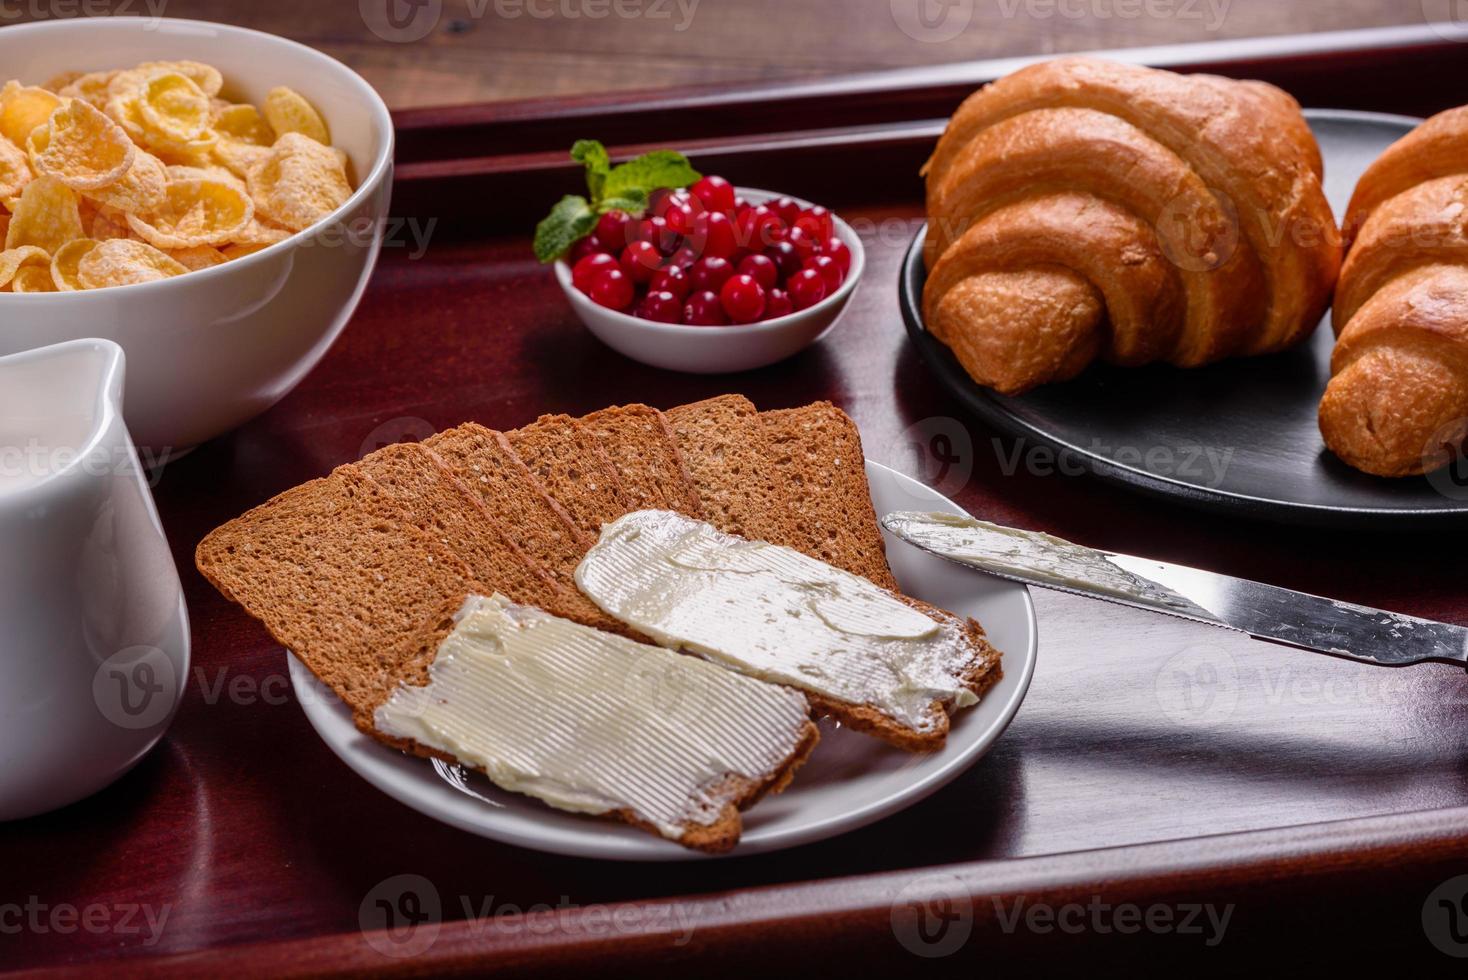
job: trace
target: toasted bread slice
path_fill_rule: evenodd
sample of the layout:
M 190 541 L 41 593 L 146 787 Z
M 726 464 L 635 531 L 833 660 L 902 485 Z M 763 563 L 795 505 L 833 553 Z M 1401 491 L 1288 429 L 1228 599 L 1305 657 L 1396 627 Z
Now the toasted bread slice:
M 599 439 L 568 415 L 547 415 L 524 427 L 504 433 L 511 448 L 582 532 L 593 538 L 598 534 L 603 523 L 614 519 L 629 509 L 617 472 Z
M 797 408 L 761 413 L 777 467 L 784 477 L 791 506 L 806 531 L 806 542 L 789 544 L 835 566 L 862 576 L 892 592 L 900 591 L 885 558 L 885 546 L 872 503 L 859 431 L 849 417 L 828 401 Z
M 777 467 L 764 425 L 754 404 L 741 395 L 726 395 L 671 409 L 664 414 L 675 435 L 676 444 L 692 480 L 706 520 L 724 532 L 800 549 L 808 540 L 802 523 L 792 508 L 782 471 Z
M 463 483 L 476 493 L 486 512 L 497 522 L 534 565 L 550 574 L 560 591 L 545 611 L 590 626 L 625 633 L 627 628 L 601 611 L 574 587 L 574 569 L 594 539 L 576 527 L 567 512 L 555 502 L 513 450 L 503 434 L 470 422 L 429 438 L 422 444 L 436 454 Z
M 405 519 L 380 488 L 349 467 L 285 492 L 210 533 L 196 550 L 196 566 L 215 587 L 262 622 L 275 640 L 287 648 L 351 707 L 361 724 L 396 682 L 403 656 L 412 649 L 422 629 L 469 593 L 485 591 L 464 561 Z
M 420 444 L 392 444 L 368 456 L 352 468 L 379 486 L 410 522 L 456 555 L 469 567 L 476 582 L 515 601 L 544 608 L 563 607 L 574 601 L 549 573 L 534 563 L 508 536 L 503 525 L 491 518 L 475 495 L 452 473 L 437 455 Z
M 636 404 L 603 409 L 580 419 L 582 427 L 598 439 L 616 471 L 624 496 L 625 510 L 656 509 L 672 510 L 693 517 L 703 517 L 700 503 L 666 420 L 659 411 L 646 405 Z

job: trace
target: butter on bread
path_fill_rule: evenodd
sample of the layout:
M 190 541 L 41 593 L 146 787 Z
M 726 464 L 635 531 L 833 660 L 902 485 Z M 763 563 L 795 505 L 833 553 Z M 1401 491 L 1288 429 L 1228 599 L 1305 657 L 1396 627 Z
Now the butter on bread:
M 425 531 L 410 512 L 423 504 L 405 500 L 405 481 L 389 475 L 395 464 L 428 451 L 394 450 L 283 493 L 211 533 L 198 546 L 195 560 L 202 573 L 227 597 L 240 604 L 350 707 L 357 728 L 387 745 L 425 757 L 463 762 L 440 749 L 378 729 L 376 713 L 401 688 L 427 685 L 440 647 L 453 630 L 453 616 L 468 596 L 492 594 L 467 563 L 434 537 L 434 531 L 454 527 L 452 518 Z M 685 846 L 708 851 L 724 851 L 736 844 L 742 827 L 739 811 L 767 793 L 782 790 L 818 740 L 815 727 L 807 719 L 788 755 L 762 775 L 735 774 L 702 789 L 698 797 L 718 811 L 710 821 L 691 821 L 675 838 Z M 628 808 L 603 814 L 667 836 Z M 502 559 L 508 564 L 524 556 L 507 548 Z M 488 552 L 474 557 L 494 564 Z M 398 482 L 394 493 L 383 487 Z

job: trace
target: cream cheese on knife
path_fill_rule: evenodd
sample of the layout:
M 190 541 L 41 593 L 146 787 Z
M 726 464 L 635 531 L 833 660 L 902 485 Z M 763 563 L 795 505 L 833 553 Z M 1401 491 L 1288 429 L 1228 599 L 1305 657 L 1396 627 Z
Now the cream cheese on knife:
M 668 511 L 646 510 L 628 514 L 603 527 L 599 540 L 576 569 L 576 585 L 604 611 L 669 648 L 686 650 L 743 673 L 854 704 L 872 706 L 916 731 L 932 731 L 942 711 L 933 704 L 968 706 L 978 701 L 962 680 L 972 655 L 960 622 L 937 622 L 867 580 L 788 548 L 725 534 L 708 524 Z
M 428 686 L 400 685 L 374 715 L 377 730 L 448 753 L 465 764 L 483 770 L 496 785 L 570 811 L 599 814 L 626 809 L 674 840 L 691 824 L 707 826 L 717 820 L 724 804 L 719 787 L 730 774 L 762 782 L 783 767 L 808 734 L 808 705 L 800 694 L 735 674 L 709 663 L 586 627 L 498 596 L 468 598 L 429 668 Z

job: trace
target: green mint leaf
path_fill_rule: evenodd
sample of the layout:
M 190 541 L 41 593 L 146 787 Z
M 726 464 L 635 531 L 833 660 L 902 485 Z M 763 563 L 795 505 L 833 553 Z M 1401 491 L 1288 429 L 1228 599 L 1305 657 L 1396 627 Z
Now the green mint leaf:
M 614 168 L 607 174 L 601 196 L 608 198 L 619 198 L 627 195 L 629 190 L 637 190 L 646 194 L 660 188 L 682 188 L 699 180 L 701 176 L 681 153 L 669 150 L 656 150 Z
M 639 215 L 647 209 L 649 202 L 647 193 L 641 189 L 629 188 L 616 197 L 604 197 L 598 204 L 596 208 L 599 214 L 604 214 L 610 211 L 619 210 L 629 215 Z
M 571 158 L 584 166 L 592 202 L 597 202 L 601 198 L 605 181 L 611 170 L 610 156 L 602 143 L 595 140 L 577 140 L 571 151 Z
M 584 197 L 568 194 L 555 205 L 548 216 L 537 225 L 534 241 L 534 251 L 537 259 L 542 263 L 549 263 L 562 256 L 580 239 L 591 233 L 597 222 L 598 216 Z

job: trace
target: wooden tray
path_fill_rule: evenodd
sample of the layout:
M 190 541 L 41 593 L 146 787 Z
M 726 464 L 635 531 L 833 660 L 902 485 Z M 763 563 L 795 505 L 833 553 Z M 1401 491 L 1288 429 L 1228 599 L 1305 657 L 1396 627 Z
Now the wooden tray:
M 553 410 L 577 413 L 632 400 L 668 406 L 733 389 L 768 409 L 829 397 L 856 416 L 870 456 L 936 485 L 977 514 L 1113 549 L 1148 554 L 1448 621 L 1468 622 L 1460 536 L 1345 535 L 1226 521 L 1164 506 L 1062 471 L 1037 448 L 999 438 L 938 391 L 908 344 L 897 310 L 898 263 L 922 213 L 916 172 L 951 107 L 977 84 L 1015 66 L 1008 62 L 740 92 L 492 106 L 401 114 L 396 214 L 419 223 L 396 229 L 355 322 L 313 376 L 269 414 L 169 467 L 155 492 L 189 592 L 195 668 L 171 736 L 134 772 L 98 797 L 46 817 L 0 826 L 0 967 L 118 968 L 154 972 L 582 972 L 617 975 L 666 961 L 699 974 L 813 968 L 832 973 L 944 966 L 968 975 L 1046 956 L 1047 972 L 1194 956 L 1245 957 L 1262 942 L 1288 941 L 1270 961 L 1276 969 L 1356 955 L 1362 947 L 1438 958 L 1421 926 L 1425 899 L 1468 858 L 1468 678 L 1446 667 L 1390 672 L 1255 643 L 1229 633 L 1057 594 L 1038 594 L 1040 663 L 1027 703 L 994 753 L 967 775 L 910 811 L 833 841 L 772 855 L 695 864 L 636 867 L 547 856 L 485 842 L 424 818 L 375 791 L 329 754 L 290 697 L 284 653 L 192 570 L 192 548 L 207 530 L 276 493 L 377 447 L 469 419 L 506 429 Z M 866 230 L 870 267 L 845 319 L 819 346 L 780 366 L 724 379 L 666 374 L 619 359 L 578 326 L 548 273 L 530 258 L 527 232 L 551 201 L 579 181 L 563 152 L 583 135 L 619 145 L 684 144 L 708 171 L 824 201 Z M 1143 52 L 1133 58 L 1280 82 L 1307 103 L 1423 114 L 1460 102 L 1464 47 L 1427 28 Z M 401 876 L 440 917 L 390 937 L 361 928 L 383 919 L 378 900 L 410 913 Z M 1178 927 L 1197 903 L 1232 909 L 1223 942 Z M 1173 926 L 1136 924 L 1117 905 L 1168 911 Z M 953 955 L 934 960 L 924 938 L 967 937 Z M 936 928 L 920 934 L 911 902 L 928 902 Z M 409 231 L 432 223 L 432 247 L 420 256 Z M 155 937 L 142 913 L 168 913 Z

